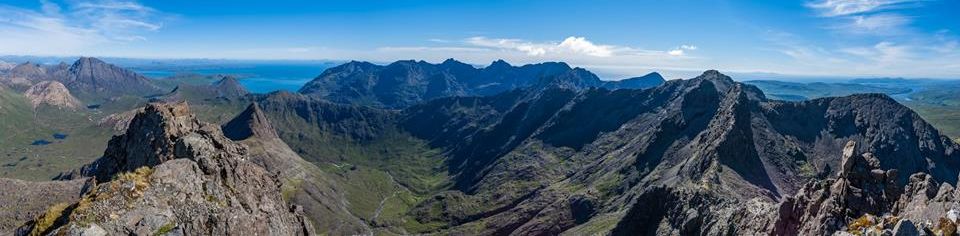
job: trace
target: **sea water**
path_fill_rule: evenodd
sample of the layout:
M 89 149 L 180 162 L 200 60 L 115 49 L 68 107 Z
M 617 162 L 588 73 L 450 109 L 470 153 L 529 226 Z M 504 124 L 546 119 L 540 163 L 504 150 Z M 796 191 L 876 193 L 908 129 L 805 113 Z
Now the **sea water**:
M 137 72 L 154 79 L 159 79 L 183 73 L 194 73 L 204 75 L 215 75 L 220 74 L 236 76 L 241 84 L 249 91 L 255 93 L 267 93 L 275 91 L 284 90 L 292 92 L 296 92 L 305 84 L 319 75 L 326 69 L 334 65 L 329 63 L 292 63 L 288 64 L 278 63 L 264 63 L 262 64 L 243 64 L 209 65 L 190 67 L 166 66 L 161 67 L 139 68 L 132 68 Z

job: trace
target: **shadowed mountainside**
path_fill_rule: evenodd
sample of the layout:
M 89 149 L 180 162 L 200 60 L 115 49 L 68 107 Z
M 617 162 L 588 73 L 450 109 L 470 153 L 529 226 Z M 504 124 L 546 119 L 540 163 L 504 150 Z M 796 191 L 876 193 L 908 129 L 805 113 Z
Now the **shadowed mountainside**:
M 390 108 L 403 108 L 420 102 L 438 98 L 454 96 L 481 96 L 492 95 L 515 89 L 534 87 L 544 87 L 552 85 L 576 89 L 584 89 L 592 87 L 621 88 L 647 88 L 661 84 L 664 80 L 658 73 L 652 73 L 646 76 L 617 81 L 601 81 L 597 76 L 582 68 L 572 68 L 561 62 L 552 62 L 516 67 L 499 60 L 484 68 L 479 68 L 451 59 L 439 64 L 432 64 L 422 61 L 399 61 L 383 66 L 365 62 L 350 62 L 327 70 L 315 79 L 302 87 L 300 93 L 339 103 L 359 104 Z

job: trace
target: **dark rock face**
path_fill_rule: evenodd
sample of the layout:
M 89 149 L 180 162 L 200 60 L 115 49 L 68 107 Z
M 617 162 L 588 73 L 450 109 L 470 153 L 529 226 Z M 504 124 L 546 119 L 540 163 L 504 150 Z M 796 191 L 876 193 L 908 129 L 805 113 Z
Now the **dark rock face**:
M 254 136 L 259 138 L 268 139 L 275 139 L 279 138 L 274 129 L 261 110 L 257 103 L 252 103 L 245 110 L 223 126 L 223 131 L 225 136 L 233 140 L 244 140 Z
M 65 77 L 55 76 L 54 79 L 60 79 L 70 89 L 85 96 L 100 97 L 104 94 L 114 96 L 120 94 L 130 94 L 149 95 L 158 93 L 161 90 L 147 78 L 132 71 L 110 64 L 104 62 L 98 59 L 89 57 L 82 57 L 67 68 Z M 63 72 L 52 72 L 55 74 Z
M 557 87 L 577 90 L 593 87 L 620 88 L 649 88 L 660 84 L 664 79 L 655 73 L 639 78 L 620 81 L 602 81 L 595 75 L 581 68 L 570 68 L 567 64 L 554 62 L 514 67 L 502 61 L 497 61 L 485 68 L 474 68 L 473 66 L 450 59 L 440 64 L 432 64 L 421 61 L 398 61 L 385 66 L 376 65 L 365 62 L 352 62 L 329 69 L 300 89 L 301 93 L 340 103 L 371 105 L 389 108 L 401 108 L 432 99 L 453 96 L 482 96 L 491 95 L 515 89 L 534 87 Z
M 303 215 L 302 208 L 289 205 L 282 200 L 279 181 L 262 167 L 249 161 L 247 147 L 227 139 L 216 126 L 201 123 L 190 113 L 186 103 L 172 104 L 154 104 L 149 105 L 132 120 L 126 133 L 112 139 L 103 157 L 78 171 L 62 177 L 92 176 L 100 183 L 75 203 L 58 212 L 53 224 L 47 224 L 47 214 L 21 228 L 20 232 L 51 234 L 84 235 L 93 232 L 104 232 L 109 235 L 128 234 L 225 235 L 246 234 L 269 235 L 303 235 L 312 234 L 313 227 Z
M 319 234 L 342 235 L 350 235 L 367 234 L 372 232 L 371 227 L 350 212 L 342 196 L 344 190 L 336 183 L 329 178 L 327 173 L 311 163 L 304 160 L 280 139 L 270 122 L 257 103 L 252 103 L 249 107 L 224 125 L 223 129 L 226 136 L 247 146 L 249 151 L 250 161 L 261 166 L 270 173 L 276 173 L 282 184 L 288 202 L 302 206 L 304 214 L 311 219 Z
M 911 173 L 929 173 L 934 183 L 955 183 L 960 169 L 958 146 L 940 134 L 911 111 L 884 95 L 871 94 L 797 102 L 768 101 L 757 88 L 739 83 L 716 71 L 709 71 L 691 80 L 668 81 L 659 87 L 643 90 L 590 90 L 579 92 L 562 89 L 512 92 L 490 97 L 471 97 L 439 99 L 403 110 L 400 125 L 416 136 L 449 151 L 448 167 L 456 180 L 454 191 L 464 193 L 463 197 L 437 197 L 425 201 L 418 212 L 440 205 L 450 209 L 467 208 L 473 204 L 490 207 L 472 212 L 444 211 L 439 215 L 455 216 L 453 233 L 480 225 L 513 234 L 592 233 L 586 230 L 615 221 L 617 226 L 605 229 L 616 233 L 697 234 L 766 234 L 772 231 L 777 219 L 765 213 L 777 211 L 777 203 L 800 192 L 820 192 L 827 196 L 835 192 L 860 192 L 835 198 L 842 205 L 858 208 L 834 218 L 837 225 L 846 225 L 851 215 L 885 212 L 896 202 Z M 575 209 L 558 204 L 578 195 L 595 196 L 598 200 L 586 224 L 569 214 L 546 214 L 532 209 Z M 827 177 L 844 168 L 842 151 L 849 140 L 861 144 L 848 148 L 858 159 L 847 159 L 847 168 L 857 170 L 844 177 L 843 188 L 827 191 L 803 185 L 810 181 Z M 561 229 L 547 229 L 532 226 L 546 222 L 554 222 Z M 426 214 L 418 219 L 424 221 L 439 219 Z M 801 202 L 830 202 L 822 199 Z M 778 232 L 813 232 L 804 230 Z

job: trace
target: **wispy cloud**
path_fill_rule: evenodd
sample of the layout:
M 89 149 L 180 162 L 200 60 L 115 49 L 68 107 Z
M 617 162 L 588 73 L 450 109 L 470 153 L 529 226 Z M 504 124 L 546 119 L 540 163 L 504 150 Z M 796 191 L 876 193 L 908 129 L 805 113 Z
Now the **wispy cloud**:
M 818 16 L 834 20 L 831 27 L 839 32 L 850 33 L 867 33 L 888 34 L 899 33 L 903 32 L 903 28 L 909 25 L 912 21 L 912 17 L 898 12 L 897 10 L 922 6 L 922 3 L 926 0 L 823 0 L 809 3 L 808 2 L 807 7 L 817 12 Z
M 584 37 L 572 36 L 568 37 L 561 41 L 536 42 L 527 40 L 498 38 L 490 38 L 479 36 L 465 39 L 464 42 L 468 46 L 509 51 L 521 52 L 528 56 L 539 57 L 590 57 L 605 58 L 621 56 L 679 56 L 683 55 L 682 50 L 696 50 L 696 46 L 683 45 L 675 49 L 662 51 L 641 49 L 628 46 L 603 44 L 596 43 Z M 680 50 L 682 54 L 678 55 L 671 52 L 676 50 Z
M 558 43 L 548 42 L 533 42 L 517 39 L 494 39 L 483 37 L 472 37 L 465 40 L 467 44 L 480 47 L 484 47 L 497 49 L 514 50 L 519 51 L 531 56 L 543 56 L 549 54 L 574 54 L 591 56 L 596 57 L 609 57 L 614 55 L 615 51 L 621 51 L 625 49 L 624 47 L 596 44 L 583 37 L 577 37 L 571 36 Z
M 117 44 L 133 41 L 144 41 L 148 38 L 140 33 L 156 31 L 162 28 L 159 17 L 162 13 L 133 1 L 86 1 L 72 2 L 64 7 L 51 1 L 41 0 L 41 9 L 26 9 L 0 4 L 0 40 L 0 53 L 7 54 L 62 55 L 73 55 L 83 53 L 98 45 Z
M 823 0 L 821 1 L 812 2 L 807 4 L 808 7 L 818 10 L 821 16 L 828 17 L 844 16 L 868 13 L 916 6 L 917 3 L 922 2 L 922 0 Z

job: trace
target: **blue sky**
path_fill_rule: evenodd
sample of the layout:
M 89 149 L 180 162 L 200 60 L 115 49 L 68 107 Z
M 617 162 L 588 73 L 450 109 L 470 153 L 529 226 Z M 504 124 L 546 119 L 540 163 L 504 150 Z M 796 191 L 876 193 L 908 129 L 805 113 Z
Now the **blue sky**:
M 473 64 L 485 64 L 501 58 L 515 64 L 549 61 L 563 61 L 607 75 L 636 75 L 655 70 L 678 76 L 707 69 L 746 73 L 756 72 L 814 76 L 876 76 L 960 78 L 960 53 L 958 49 L 960 0 L 822 0 L 800 1 L 727 1 L 723 0 L 675 1 L 496 1 L 172 1 L 10 0 L 0 4 L 0 54 L 10 55 L 103 56 L 149 58 L 308 59 L 363 60 L 382 62 L 404 59 L 413 59 L 437 62 L 450 57 Z

